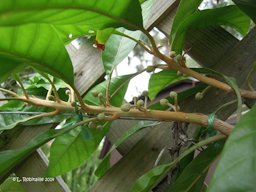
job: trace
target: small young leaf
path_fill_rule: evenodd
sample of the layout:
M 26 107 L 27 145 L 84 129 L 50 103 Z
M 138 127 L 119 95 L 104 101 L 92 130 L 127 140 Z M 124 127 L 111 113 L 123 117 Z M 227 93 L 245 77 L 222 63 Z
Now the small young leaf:
M 225 145 L 219 162 L 214 175 L 208 189 L 209 192 L 213 192 L 240 191 L 255 191 L 256 165 L 255 140 L 256 140 L 255 122 L 256 112 L 256 107 L 253 107 L 249 112 L 244 115 L 235 127 L 228 139 Z

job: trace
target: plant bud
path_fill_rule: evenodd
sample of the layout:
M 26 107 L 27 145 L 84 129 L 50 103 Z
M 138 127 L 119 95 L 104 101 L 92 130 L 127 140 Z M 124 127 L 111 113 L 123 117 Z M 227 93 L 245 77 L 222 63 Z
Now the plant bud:
M 54 96 L 50 95 L 48 98 L 49 100 L 54 101 L 55 100 Z
M 154 71 L 155 69 L 155 67 L 153 66 L 147 66 L 146 71 L 147 72 L 149 73 Z
M 148 91 L 144 90 L 146 91 L 143 91 L 142 95 L 146 97 L 148 96 Z
M 171 51 L 170 53 L 170 57 L 173 58 L 177 56 L 176 52 L 175 51 Z
M 131 108 L 131 105 L 128 103 L 126 103 L 121 106 L 121 110 L 124 112 L 129 112 Z
M 170 97 L 172 98 L 176 98 L 177 96 L 177 92 L 173 91 L 170 92 Z
M 177 61 L 182 61 L 183 60 L 183 56 L 179 54 L 176 56 Z
M 66 95 L 70 95 L 70 90 L 68 88 L 65 92 Z
M 104 113 L 100 113 L 97 115 L 97 119 L 100 120 L 104 120 L 106 116 L 105 115 Z
M 160 102 L 161 105 L 164 106 L 168 106 L 169 102 L 167 99 L 161 99 Z
M 137 104 L 138 107 L 140 107 L 144 105 L 144 101 L 140 99 L 141 100 L 138 100 L 136 104 Z
M 198 92 L 195 96 L 196 101 L 197 100 L 201 100 L 203 98 L 203 94 L 200 92 Z

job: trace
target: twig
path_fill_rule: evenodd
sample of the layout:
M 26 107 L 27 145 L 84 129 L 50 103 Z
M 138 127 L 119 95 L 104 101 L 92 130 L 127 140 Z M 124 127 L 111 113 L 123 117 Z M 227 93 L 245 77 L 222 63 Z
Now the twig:
M 3 88 L 0 88 L 0 92 L 1 91 L 5 92 L 14 97 L 19 97 L 19 95 L 14 92 L 11 91 Z
M 24 96 L 28 99 L 29 99 L 29 97 L 26 91 L 26 90 L 23 85 L 18 75 L 14 75 L 14 77 L 19 84 L 22 90 Z

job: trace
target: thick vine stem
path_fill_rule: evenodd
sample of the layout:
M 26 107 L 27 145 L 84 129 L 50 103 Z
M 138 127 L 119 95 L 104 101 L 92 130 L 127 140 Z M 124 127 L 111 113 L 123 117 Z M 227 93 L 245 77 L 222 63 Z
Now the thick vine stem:
M 104 113 L 110 116 L 108 120 L 112 121 L 121 117 L 130 117 L 139 118 L 152 119 L 162 121 L 178 121 L 191 123 L 196 124 L 207 127 L 208 125 L 208 116 L 203 114 L 197 113 L 193 113 L 175 112 L 171 111 L 149 110 L 141 111 L 137 109 L 132 109 L 128 112 L 123 112 L 120 108 L 116 107 L 111 107 L 93 106 L 85 104 L 83 105 L 86 106 L 86 110 L 82 108 L 84 112 L 91 114 L 95 114 Z M 75 111 L 75 109 L 71 103 L 63 101 L 56 102 L 32 97 L 28 99 L 24 96 L 20 96 L 18 97 L 14 97 L 13 100 L 18 100 L 34 105 L 38 106 L 42 106 L 55 109 L 57 113 L 65 111 Z M 229 136 L 232 131 L 233 126 L 225 122 L 215 118 L 214 123 L 214 128 L 222 133 Z

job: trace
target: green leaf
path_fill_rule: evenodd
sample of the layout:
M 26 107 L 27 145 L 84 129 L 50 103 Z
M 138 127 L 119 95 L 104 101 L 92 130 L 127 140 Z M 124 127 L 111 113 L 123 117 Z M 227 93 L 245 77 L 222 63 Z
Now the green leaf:
M 178 53 L 181 53 L 182 51 L 187 31 L 193 29 L 197 29 L 209 27 L 222 25 L 229 26 L 235 29 L 242 34 L 245 35 L 248 31 L 250 24 L 250 19 L 242 12 L 241 12 L 237 6 L 231 5 L 232 6 L 228 6 L 214 9 L 210 9 L 199 11 L 196 12 L 191 15 L 180 24 L 175 34 L 173 34 L 174 36 L 171 43 L 172 49 Z
M 216 158 L 218 156 L 222 149 L 221 145 L 216 145 L 220 143 L 216 143 L 211 145 L 208 148 L 202 152 L 188 165 L 170 188 L 170 191 L 175 192 L 189 192 L 201 178 L 203 176 L 206 174 L 211 164 Z
M 117 139 L 108 153 L 104 158 L 100 164 L 95 172 L 95 175 L 99 177 L 102 177 L 106 172 L 109 168 L 109 164 L 108 164 L 110 157 L 110 156 L 113 151 L 114 150 L 126 140 L 133 135 L 139 131 L 150 126 L 154 126 L 158 124 L 159 124 L 159 122 L 145 121 L 141 121 L 139 122 L 128 130 L 121 136 Z
M 103 44 L 104 45 L 114 31 L 114 28 L 105 28 L 107 29 L 97 30 L 96 33 L 96 42 L 100 44 Z
M 21 162 L 30 154 L 40 146 L 45 143 L 57 136 L 64 131 L 62 130 L 49 130 L 32 139 L 25 147 L 18 149 L 9 150 L 5 151 L 0 151 L 0 180 L 6 174 L 16 165 Z
M 4 80 L 16 71 L 24 68 L 24 66 L 28 65 L 57 77 L 72 85 L 74 80 L 73 77 L 73 68 L 69 57 L 64 45 L 56 34 L 54 29 L 50 25 L 42 24 L 35 24 L 31 25 L 27 25 L 16 27 L 0 27 L 0 35 L 2 39 L 0 46 L 0 82 Z
M 201 3 L 204 0 L 192 0 L 194 1 L 181 0 L 178 7 L 173 21 L 170 37 L 170 43 L 174 37 L 175 34 L 178 29 L 179 25 L 187 18 L 195 12 L 198 11 L 198 8 Z
M 133 50 L 137 43 L 134 41 L 125 37 L 118 35 L 114 34 L 113 33 L 108 40 L 105 45 L 105 49 L 102 55 L 102 59 L 105 71 L 108 74 L 110 74 L 111 70 L 117 65 L 124 59 L 128 56 L 129 53 Z M 153 0 L 149 0 L 142 4 L 142 12 L 144 24 L 148 21 L 149 17 L 151 14 L 151 9 L 153 4 Z M 140 31 L 130 31 L 123 28 L 118 28 L 120 29 L 117 29 L 118 32 L 126 35 L 138 40 L 142 38 L 143 36 L 142 32 Z
M 105 135 L 108 129 L 109 123 L 106 123 L 103 130 L 91 129 L 85 126 L 80 127 L 73 130 L 55 139 L 51 147 L 50 151 L 49 166 L 47 172 L 47 176 L 55 176 L 63 174 L 73 169 L 78 167 L 88 159 L 93 153 L 97 148 L 100 142 Z
M 0 26 L 6 26 L 23 24 L 28 23 L 47 23 L 59 25 L 65 25 L 76 24 L 89 26 L 93 29 L 97 29 L 111 27 L 125 27 L 134 30 L 135 26 L 143 27 L 142 26 L 141 7 L 138 1 L 130 0 L 95 0 L 85 1 L 77 0 L 67 1 L 47 0 L 49 1 L 41 0 L 34 1 L 26 0 L 19 0 L 13 1 L 5 0 L 1 0 L 0 5 Z
M 41 114 L 42 113 L 46 113 L 51 111 L 48 108 L 32 106 L 27 106 L 23 105 L 23 107 L 19 109 L 21 110 L 16 112 L 17 108 L 13 111 L 7 110 L 8 104 L 6 107 L 2 106 L 0 116 L 0 131 L 5 130 L 11 129 L 18 125 L 18 124 L 25 125 L 37 125 L 44 124 L 57 123 L 62 121 L 66 117 L 62 115 L 57 115 L 48 117 L 38 118 L 34 119 L 33 116 Z M 33 114 L 28 114 L 31 112 Z
M 123 100 L 125 94 L 130 80 L 134 75 L 134 74 L 131 75 L 119 76 L 112 79 L 111 80 L 109 92 L 109 96 L 111 96 L 110 103 L 115 106 L 119 106 L 122 104 Z M 98 98 L 93 96 L 91 92 L 95 92 L 102 93 L 104 98 L 105 98 L 106 89 L 108 82 L 107 80 L 99 84 L 93 88 L 85 95 L 84 100 L 88 103 L 95 105 L 100 105 L 99 99 Z
M 255 191 L 256 165 L 256 155 L 255 151 L 256 145 L 256 134 L 255 127 L 256 107 L 253 107 L 249 112 L 244 115 L 235 127 L 228 139 L 225 145 L 219 162 L 214 175 L 208 189 L 208 192 L 212 192 L 241 191 Z
M 152 74 L 150 78 L 148 87 L 149 93 L 149 97 L 150 99 L 154 99 L 159 92 L 164 88 L 171 84 L 179 82 L 179 81 L 187 79 L 186 77 L 179 75 L 178 76 L 176 71 L 167 70 L 163 70 L 165 71 L 160 71 L 162 72 Z
M 3 192 L 26 192 L 26 190 L 23 185 L 19 182 L 15 181 L 17 180 L 12 180 L 14 179 L 10 177 L 6 179 L 0 186 L 0 191 Z
M 256 12 L 255 14 L 256 5 L 254 0 L 233 0 L 234 3 L 245 13 L 249 16 L 251 17 L 254 22 L 255 24 L 256 22 Z

